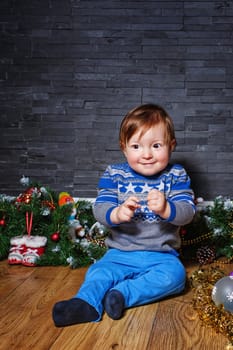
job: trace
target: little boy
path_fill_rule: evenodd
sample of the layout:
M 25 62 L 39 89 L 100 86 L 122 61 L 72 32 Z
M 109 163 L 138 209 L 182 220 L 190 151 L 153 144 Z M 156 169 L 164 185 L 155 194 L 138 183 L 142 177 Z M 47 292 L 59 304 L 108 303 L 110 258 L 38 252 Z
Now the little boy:
M 194 196 L 190 186 L 190 180 L 184 168 L 180 165 L 173 165 L 169 164 L 171 153 L 175 149 L 176 143 L 173 121 L 162 107 L 152 104 L 146 104 L 135 108 L 126 115 L 121 124 L 119 139 L 121 148 L 128 162 L 108 166 L 100 180 L 98 195 L 93 207 L 95 218 L 111 230 L 106 242 L 109 249 L 99 261 L 89 267 L 83 284 L 74 298 L 56 303 L 53 309 L 53 317 L 56 327 L 62 327 L 81 323 L 101 320 L 104 311 L 114 320 L 120 319 L 123 315 L 125 309 L 153 302 L 162 298 L 182 292 L 185 285 L 186 275 L 184 267 L 179 259 L 177 251 L 180 247 L 179 226 L 189 223 L 195 214 Z

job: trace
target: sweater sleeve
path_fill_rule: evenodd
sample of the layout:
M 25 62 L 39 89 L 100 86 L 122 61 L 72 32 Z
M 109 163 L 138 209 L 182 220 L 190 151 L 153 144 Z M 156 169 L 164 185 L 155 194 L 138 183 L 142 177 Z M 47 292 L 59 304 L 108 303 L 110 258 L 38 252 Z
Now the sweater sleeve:
M 111 174 L 111 166 L 108 166 L 108 167 L 101 178 L 100 178 L 98 186 L 98 193 L 97 197 L 93 206 L 93 212 L 96 219 L 98 221 L 102 224 L 108 227 L 114 226 L 110 219 L 110 216 L 113 209 L 118 206 L 117 186 L 117 182 L 112 179 Z
M 196 209 L 194 202 L 194 194 L 190 186 L 191 181 L 188 175 L 183 167 L 179 165 L 175 165 L 173 169 L 172 174 L 171 181 L 169 185 L 170 189 L 167 199 L 170 205 L 171 211 L 170 217 L 166 220 L 173 224 L 177 226 L 188 224 L 193 219 Z

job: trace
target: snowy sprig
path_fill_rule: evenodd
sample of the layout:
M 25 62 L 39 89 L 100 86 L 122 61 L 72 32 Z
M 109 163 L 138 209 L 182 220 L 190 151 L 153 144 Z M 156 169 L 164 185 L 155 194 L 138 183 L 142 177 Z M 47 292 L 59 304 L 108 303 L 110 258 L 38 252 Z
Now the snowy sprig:
M 221 196 L 217 196 L 214 201 L 212 206 L 208 206 L 208 211 L 205 217 L 206 222 L 209 229 L 212 234 L 212 239 L 213 243 L 216 248 L 216 252 L 218 257 L 223 256 L 227 257 L 229 259 L 233 258 L 233 248 L 232 250 L 233 242 L 233 203 L 230 198 Z
M 30 181 L 29 177 L 26 177 L 23 175 L 20 180 L 20 184 L 23 186 L 28 187 L 30 185 Z
M 224 235 L 224 230 L 221 228 L 219 227 L 217 227 L 213 229 L 213 232 L 214 236 L 219 236 Z
M 224 210 L 231 211 L 233 208 L 233 203 L 230 199 L 226 199 L 224 202 Z

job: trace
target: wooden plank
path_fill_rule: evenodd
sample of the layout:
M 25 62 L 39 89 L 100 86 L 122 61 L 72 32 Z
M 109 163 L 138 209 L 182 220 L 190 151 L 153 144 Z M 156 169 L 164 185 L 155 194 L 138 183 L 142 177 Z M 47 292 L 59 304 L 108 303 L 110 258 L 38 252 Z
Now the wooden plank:
M 34 270 L 33 268 L 29 269 L 28 268 L 16 265 L 12 266 L 7 264 L 8 263 L 1 263 L 0 266 L 0 282 L 1 280 L 0 287 L 0 303 L 5 301 L 5 297 L 10 293 L 12 292 L 32 274 Z
M 110 349 L 130 349 L 139 350 L 146 349 L 149 339 L 155 317 L 157 312 L 158 304 L 153 304 L 127 310 L 126 313 L 122 319 L 115 321 L 111 319 L 105 314 L 101 322 L 74 326 L 64 329 L 60 337 L 56 341 L 51 349 L 51 350 L 63 348 L 71 350 L 80 349 L 78 350 L 95 349 L 107 350 Z
M 1 323 L 0 330 L 0 336 L 4 333 L 4 338 L 1 337 L 1 342 L 0 349 L 29 349 L 47 349 L 48 343 L 52 344 L 60 331 L 54 327 L 51 315 L 51 311 L 54 303 L 64 295 L 70 293 L 73 288 L 74 293 L 82 276 L 81 271 L 76 270 L 76 275 L 81 276 L 77 278 L 71 278 L 75 274 L 75 270 L 70 270 L 69 268 L 43 267 L 32 268 L 32 273 L 28 274 L 28 268 L 21 266 L 22 271 L 28 277 L 13 290 L 9 292 L 4 301 L 0 306 Z M 18 266 L 15 271 L 19 271 Z
M 202 326 L 197 314 L 190 303 L 184 303 L 181 297 L 160 301 L 157 313 L 157 317 L 150 334 L 151 334 L 150 341 L 148 344 L 148 349 L 154 349 L 153 347 L 156 343 L 156 349 L 170 350 L 174 349 L 179 350 L 198 349 L 202 350 L 206 349 L 211 350 L 218 350 L 223 349 L 223 344 L 228 342 L 223 336 L 216 335 L 215 331 L 210 328 Z

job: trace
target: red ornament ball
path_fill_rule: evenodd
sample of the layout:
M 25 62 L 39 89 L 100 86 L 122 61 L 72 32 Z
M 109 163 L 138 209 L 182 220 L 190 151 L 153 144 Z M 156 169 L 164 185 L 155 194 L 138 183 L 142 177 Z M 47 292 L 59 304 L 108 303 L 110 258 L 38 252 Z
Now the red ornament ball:
M 3 218 L 1 219 L 0 220 L 0 226 L 5 226 L 5 219 Z
M 60 237 L 60 233 L 58 232 L 54 232 L 54 233 L 50 235 L 52 236 L 50 236 L 52 241 L 56 242 L 59 241 Z

